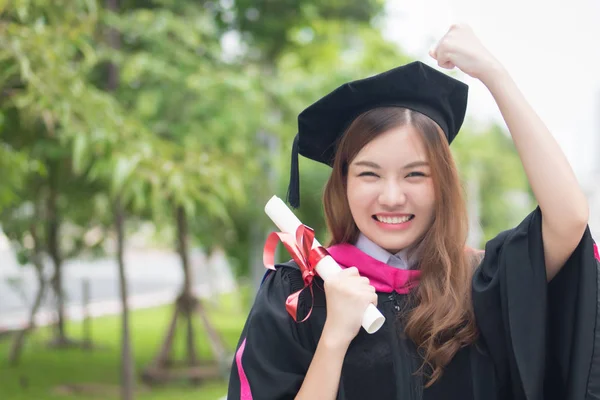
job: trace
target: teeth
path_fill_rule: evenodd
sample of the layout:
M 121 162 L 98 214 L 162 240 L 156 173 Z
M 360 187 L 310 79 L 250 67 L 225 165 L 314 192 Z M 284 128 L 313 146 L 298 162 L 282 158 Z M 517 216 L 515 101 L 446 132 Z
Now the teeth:
M 411 216 L 395 217 L 387 217 L 376 215 L 377 220 L 384 223 L 391 224 L 397 224 L 404 223 L 410 220 Z

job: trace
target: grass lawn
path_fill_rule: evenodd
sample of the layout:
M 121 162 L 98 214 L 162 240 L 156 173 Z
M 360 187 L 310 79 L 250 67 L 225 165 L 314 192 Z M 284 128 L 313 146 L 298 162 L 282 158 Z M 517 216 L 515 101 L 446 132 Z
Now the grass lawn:
M 74 349 L 60 350 L 50 349 L 47 345 L 51 332 L 49 327 L 39 328 L 33 335 L 28 337 L 21 359 L 20 365 L 14 368 L 8 367 L 6 362 L 11 341 L 7 339 L 0 340 L 0 400 L 75 400 L 92 399 L 115 400 L 119 398 L 118 388 L 120 367 L 120 315 L 96 318 L 92 322 L 93 342 L 100 348 L 92 350 Z M 132 337 L 137 377 L 155 356 L 165 335 L 167 327 L 172 315 L 172 307 L 167 306 L 157 308 L 133 311 L 131 315 Z M 174 383 L 168 386 L 148 388 L 138 384 L 137 400 L 216 400 L 226 394 L 226 381 L 204 382 L 196 388 L 187 382 Z M 209 314 L 215 327 L 221 334 L 229 350 L 233 352 L 245 320 L 246 312 L 244 307 L 234 306 L 231 298 L 225 298 L 218 307 L 209 307 Z M 98 385 L 101 389 L 99 394 L 80 394 L 64 393 L 60 386 L 69 384 L 87 384 Z M 210 351 L 199 318 L 197 318 L 197 343 L 201 358 L 206 359 L 210 358 Z M 185 359 L 184 336 L 185 326 L 181 325 L 175 343 L 175 350 L 178 358 Z M 81 323 L 69 323 L 67 331 L 70 337 L 77 339 L 81 337 Z

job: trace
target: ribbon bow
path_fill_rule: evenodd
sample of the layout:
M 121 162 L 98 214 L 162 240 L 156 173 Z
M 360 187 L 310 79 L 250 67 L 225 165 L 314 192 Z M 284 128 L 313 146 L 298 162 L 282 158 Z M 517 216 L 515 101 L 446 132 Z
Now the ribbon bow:
M 296 231 L 295 236 L 289 233 L 283 232 L 273 232 L 268 236 L 264 247 L 263 256 L 263 262 L 266 268 L 275 270 L 274 263 L 274 255 L 278 242 L 281 241 L 301 270 L 302 276 L 304 283 L 304 287 L 296 292 L 288 296 L 286 303 L 286 309 L 296 323 L 297 321 L 297 310 L 299 297 L 302 291 L 309 287 L 311 294 L 311 298 L 314 298 L 312 287 L 313 278 L 316 274 L 315 267 L 321 259 L 328 255 L 327 251 L 321 246 L 312 248 L 314 241 L 314 233 L 313 229 L 305 225 L 299 225 Z M 307 321 L 312 311 L 312 302 L 311 307 L 307 315 L 301 322 Z

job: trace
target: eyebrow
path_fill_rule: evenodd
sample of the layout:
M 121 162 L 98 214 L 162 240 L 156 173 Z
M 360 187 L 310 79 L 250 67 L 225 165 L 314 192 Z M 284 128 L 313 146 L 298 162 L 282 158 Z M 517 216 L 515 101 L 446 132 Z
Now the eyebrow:
M 381 169 L 381 166 L 374 162 L 368 161 L 359 161 L 354 163 L 353 164 L 353 165 L 358 166 L 363 166 L 370 167 L 376 169 Z M 404 169 L 408 169 L 423 166 L 429 166 L 429 163 L 425 161 L 417 161 L 406 164 L 403 168 Z

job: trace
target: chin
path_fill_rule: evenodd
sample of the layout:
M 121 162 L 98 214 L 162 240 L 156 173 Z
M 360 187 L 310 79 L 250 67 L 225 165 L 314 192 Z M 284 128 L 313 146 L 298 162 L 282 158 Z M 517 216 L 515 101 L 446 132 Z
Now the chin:
M 407 242 L 381 243 L 377 243 L 378 245 L 390 253 L 394 254 L 399 252 L 400 251 L 409 247 L 412 245 L 413 241 L 405 241 Z
M 393 249 L 385 248 L 385 250 L 391 254 L 395 254 L 401 251 L 402 250 L 404 249 L 402 248 L 397 248 Z

